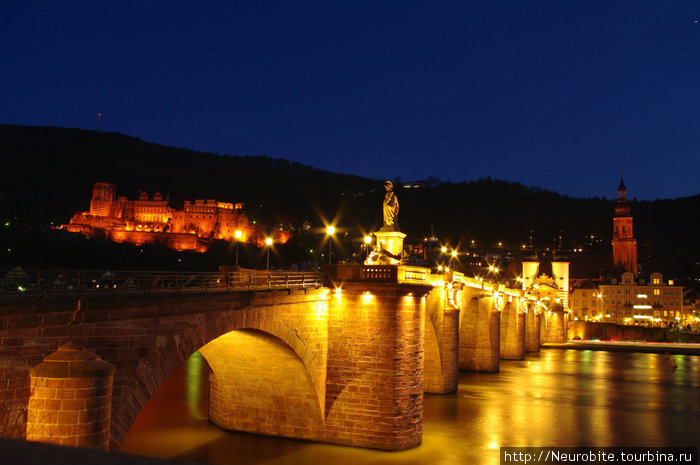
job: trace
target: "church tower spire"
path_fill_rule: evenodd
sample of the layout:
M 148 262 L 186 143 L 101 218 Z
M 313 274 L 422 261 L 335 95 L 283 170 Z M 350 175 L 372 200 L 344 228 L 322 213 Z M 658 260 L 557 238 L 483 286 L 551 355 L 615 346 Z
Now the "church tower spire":
M 637 250 L 636 241 L 633 235 L 633 219 L 630 204 L 626 197 L 626 187 L 621 174 L 621 180 L 618 189 L 619 196 L 615 206 L 615 215 L 613 221 L 613 260 L 615 265 L 620 265 L 630 272 L 637 276 Z

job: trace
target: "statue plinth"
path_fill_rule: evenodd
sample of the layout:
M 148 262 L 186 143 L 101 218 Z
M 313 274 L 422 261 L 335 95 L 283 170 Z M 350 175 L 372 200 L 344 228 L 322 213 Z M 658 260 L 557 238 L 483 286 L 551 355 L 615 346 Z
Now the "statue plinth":
M 403 243 L 405 236 L 407 235 L 399 231 L 395 231 L 391 226 L 386 226 L 374 233 L 377 241 L 377 245 L 390 254 L 399 258 L 397 259 L 391 259 L 392 263 L 390 264 L 398 264 L 403 252 Z

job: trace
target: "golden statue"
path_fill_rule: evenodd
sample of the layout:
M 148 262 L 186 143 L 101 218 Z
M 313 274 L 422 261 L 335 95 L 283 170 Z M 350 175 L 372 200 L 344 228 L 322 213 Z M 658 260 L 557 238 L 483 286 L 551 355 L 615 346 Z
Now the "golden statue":
M 393 183 L 387 179 L 384 186 L 387 191 L 383 202 L 383 230 L 398 230 L 398 218 L 399 205 L 398 200 L 393 190 Z

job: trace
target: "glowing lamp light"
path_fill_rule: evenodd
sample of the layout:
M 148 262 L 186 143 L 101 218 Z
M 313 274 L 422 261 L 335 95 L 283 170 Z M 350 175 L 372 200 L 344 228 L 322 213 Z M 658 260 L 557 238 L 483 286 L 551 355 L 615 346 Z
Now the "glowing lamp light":
M 364 243 L 368 245 L 371 244 L 372 240 L 371 236 L 367 235 L 365 235 L 364 238 Z
M 328 258 L 328 262 L 329 266 L 331 264 L 332 256 L 332 239 L 330 239 L 328 245 L 329 243 Z M 331 236 L 335 233 L 335 229 L 336 230 L 334 226 L 328 226 L 326 229 L 327 235 Z
M 273 239 L 269 237 L 268 236 L 265 240 L 265 244 L 268 246 L 272 245 L 273 243 Z
M 455 257 L 457 257 L 457 251 L 455 251 L 453 250 L 451 256 L 452 254 L 453 259 Z
M 242 231 L 238 230 L 237 229 L 234 233 L 234 237 L 238 240 L 240 240 L 242 236 Z
M 447 248 L 448 247 L 445 246 L 441 247 L 441 251 L 442 253 L 446 253 L 447 252 Z

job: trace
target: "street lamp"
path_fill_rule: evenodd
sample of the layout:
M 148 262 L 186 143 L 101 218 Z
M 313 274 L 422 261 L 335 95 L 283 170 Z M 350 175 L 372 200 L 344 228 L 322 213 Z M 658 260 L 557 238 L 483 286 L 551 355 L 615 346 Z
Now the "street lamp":
M 452 260 L 451 266 L 454 270 L 454 262 L 457 255 L 458 254 L 456 250 L 453 250 L 451 254 Z
M 369 258 L 369 254 L 370 246 L 372 241 L 372 237 L 369 235 L 365 235 L 364 237 L 364 241 L 367 254 L 367 259 Z
M 335 227 L 333 226 L 327 226 L 326 231 L 329 236 L 329 245 L 328 262 L 329 266 L 331 264 L 332 248 L 332 237 L 335 232 Z
M 272 238 L 268 237 L 265 239 L 265 243 L 267 247 L 267 263 L 266 268 L 269 272 L 269 262 L 270 252 L 270 248 L 273 242 Z
M 236 240 L 236 248 L 235 261 L 235 265 L 238 266 L 239 262 L 239 249 L 238 251 L 239 246 L 239 242 L 242 236 L 242 231 L 238 230 L 234 231 L 234 236 Z

